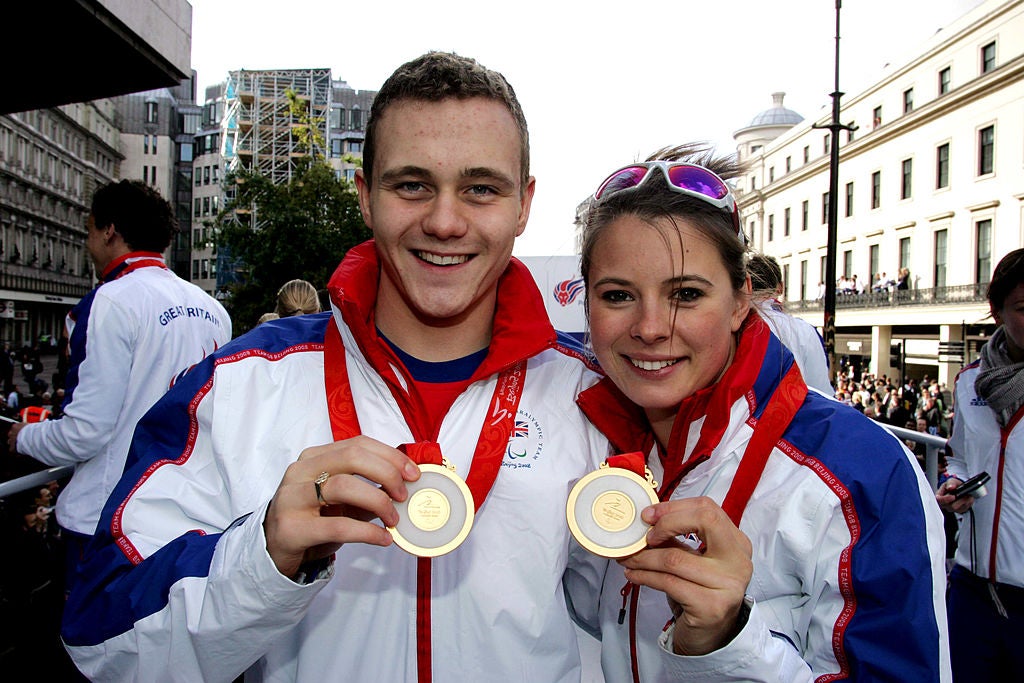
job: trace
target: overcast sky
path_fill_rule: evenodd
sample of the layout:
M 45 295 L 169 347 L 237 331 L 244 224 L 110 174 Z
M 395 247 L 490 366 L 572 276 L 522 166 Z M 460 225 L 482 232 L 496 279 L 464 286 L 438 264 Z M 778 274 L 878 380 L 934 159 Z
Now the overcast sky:
M 575 208 L 609 172 L 669 144 L 705 139 L 727 153 L 736 149 L 731 135 L 772 104 L 771 92 L 786 91 L 785 105 L 809 119 L 827 115 L 834 83 L 835 0 L 740 0 L 653 2 L 526 0 L 503 3 L 391 0 L 350 3 L 327 0 L 193 0 L 192 61 L 201 88 L 223 80 L 231 69 L 326 68 L 355 89 L 376 90 L 397 66 L 431 49 L 453 51 L 473 58 L 505 75 L 516 90 L 529 122 L 532 156 L 531 171 L 538 181 L 530 222 L 515 251 L 518 255 L 573 254 L 573 221 Z M 840 89 L 852 96 L 880 77 L 886 64 L 903 65 L 928 38 L 982 0 L 845 0 L 840 15 Z

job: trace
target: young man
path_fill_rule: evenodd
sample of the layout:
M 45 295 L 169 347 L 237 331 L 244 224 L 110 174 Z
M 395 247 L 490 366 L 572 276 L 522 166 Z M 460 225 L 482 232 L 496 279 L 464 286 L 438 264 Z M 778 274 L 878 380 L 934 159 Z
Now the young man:
M 87 540 L 93 534 L 104 503 L 120 477 L 136 422 L 167 390 L 176 375 L 231 340 L 231 321 L 224 308 L 204 291 L 176 276 L 165 264 L 162 254 L 178 229 L 171 205 L 152 188 L 139 181 L 121 180 L 96 190 L 87 222 L 86 247 L 94 264 L 100 284 L 81 300 L 68 316 L 70 362 L 61 419 L 12 426 L 8 436 L 9 447 L 51 466 L 75 465 L 75 473 L 58 499 L 56 513 L 68 545 L 69 579 Z
M 534 190 L 525 120 L 513 91 L 501 75 L 455 54 L 430 53 L 399 68 L 380 89 L 368 120 L 363 171 L 356 176 L 361 209 L 375 240 L 350 250 L 329 283 L 332 312 L 269 322 L 232 343 L 187 374 L 140 423 L 124 477 L 108 503 L 80 585 L 67 606 L 63 637 L 84 673 L 106 680 L 230 681 L 244 671 L 255 680 L 291 681 L 333 677 L 368 681 L 579 680 L 576 641 L 560 585 L 570 541 L 564 510 L 570 482 L 597 467 L 608 446 L 572 404 L 577 393 L 597 379 L 579 358 L 560 347 L 526 267 L 510 258 L 514 240 L 525 228 Z M 390 531 L 416 482 L 443 458 L 467 482 L 477 516 L 463 544 L 438 557 L 415 557 L 393 543 Z M 420 499 L 421 511 L 446 520 L 447 511 Z

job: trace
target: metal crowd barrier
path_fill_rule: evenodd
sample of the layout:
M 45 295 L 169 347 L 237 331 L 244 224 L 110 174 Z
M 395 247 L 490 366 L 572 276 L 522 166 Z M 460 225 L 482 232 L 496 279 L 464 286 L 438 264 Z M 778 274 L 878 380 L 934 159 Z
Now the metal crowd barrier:
M 75 469 L 71 466 L 61 466 L 39 471 L 0 483 L 0 498 L 4 498 L 45 484 L 52 481 L 69 477 Z
M 883 424 L 883 426 L 902 440 L 912 440 L 926 445 L 927 451 L 925 461 L 926 467 L 925 471 L 926 477 L 933 490 L 937 489 L 938 471 L 938 454 L 946 442 L 945 438 L 904 428 Z M 44 484 L 51 481 L 68 477 L 73 473 L 73 466 L 64 466 L 47 469 L 0 483 L 0 499 Z

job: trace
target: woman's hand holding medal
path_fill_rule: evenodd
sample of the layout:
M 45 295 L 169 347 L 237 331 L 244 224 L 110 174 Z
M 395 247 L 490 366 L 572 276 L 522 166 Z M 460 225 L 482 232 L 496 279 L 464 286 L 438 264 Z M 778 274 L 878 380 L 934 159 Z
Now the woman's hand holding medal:
M 673 649 L 677 654 L 702 655 L 718 649 L 729 643 L 743 625 L 741 617 L 745 593 L 752 575 L 751 544 L 747 536 L 736 527 L 722 508 L 709 498 L 699 497 L 659 503 L 644 510 L 641 517 L 653 526 L 647 535 L 647 548 L 620 561 L 630 582 L 660 590 L 667 595 L 676 618 L 673 636 Z M 699 539 L 699 546 L 685 544 L 677 539 L 690 536 Z

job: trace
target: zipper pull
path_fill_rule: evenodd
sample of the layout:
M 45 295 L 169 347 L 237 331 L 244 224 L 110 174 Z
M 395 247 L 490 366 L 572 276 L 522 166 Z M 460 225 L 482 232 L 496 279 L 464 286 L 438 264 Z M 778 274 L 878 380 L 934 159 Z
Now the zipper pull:
M 627 608 L 628 597 L 635 585 L 628 581 L 620 591 L 622 598 L 622 603 L 618 617 L 618 624 L 620 625 L 624 624 Z

